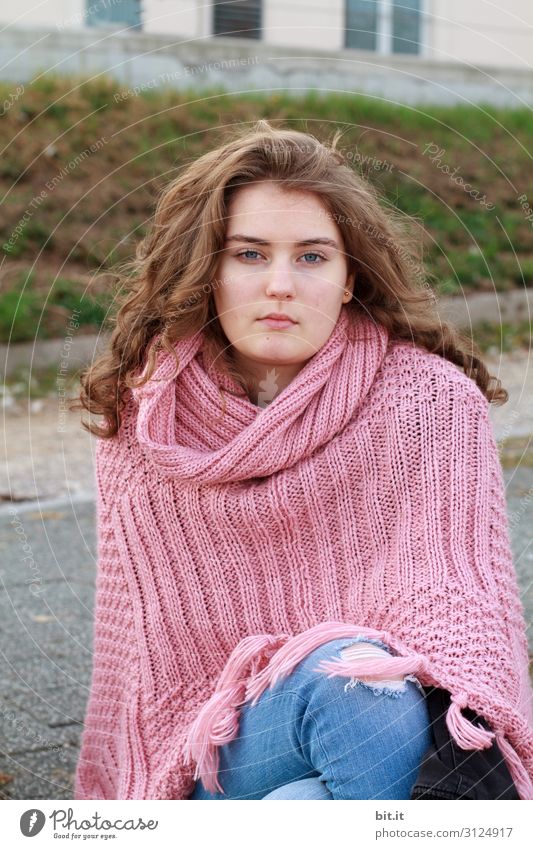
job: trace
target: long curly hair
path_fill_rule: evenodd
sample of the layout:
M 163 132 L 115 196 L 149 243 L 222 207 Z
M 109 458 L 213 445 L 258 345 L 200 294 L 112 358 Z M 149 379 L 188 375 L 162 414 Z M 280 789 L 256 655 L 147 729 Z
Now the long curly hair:
M 405 339 L 454 363 L 473 379 L 489 402 L 501 405 L 509 398 L 499 379 L 490 376 L 473 341 L 438 316 L 436 301 L 421 260 L 419 242 L 410 219 L 383 203 L 375 187 L 353 169 L 337 146 L 342 133 L 339 129 L 327 145 L 308 133 L 275 127 L 261 119 L 252 129 L 234 131 L 229 140 L 188 164 L 160 195 L 148 234 L 138 243 L 135 258 L 114 269 L 120 283 L 111 336 L 105 350 L 80 376 L 81 392 L 69 409 L 83 409 L 106 418 L 102 426 L 82 421 L 83 428 L 100 437 L 112 437 L 118 432 L 128 390 L 149 380 L 155 368 L 157 350 L 164 349 L 178 358 L 174 348 L 177 342 L 204 328 L 206 363 L 217 362 L 217 368 L 232 377 L 245 394 L 249 387 L 235 366 L 228 340 L 217 318 L 213 296 L 219 253 L 223 250 L 229 202 L 239 188 L 254 181 L 278 181 L 285 189 L 311 192 L 318 196 L 342 233 L 349 272 L 356 270 L 356 283 L 353 298 L 344 308 L 363 312 L 385 326 L 393 338 Z M 137 374 L 146 365 L 144 381 Z

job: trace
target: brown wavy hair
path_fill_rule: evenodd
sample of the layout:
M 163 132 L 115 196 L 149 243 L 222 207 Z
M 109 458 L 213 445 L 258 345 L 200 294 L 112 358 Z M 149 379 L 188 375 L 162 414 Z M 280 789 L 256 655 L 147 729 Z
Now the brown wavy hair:
M 228 206 L 233 193 L 250 182 L 269 180 L 280 182 L 286 189 L 316 193 L 341 231 L 349 271 L 356 270 L 356 283 L 353 298 L 345 308 L 362 311 L 385 326 L 391 336 L 407 340 L 456 364 L 473 380 L 490 403 L 504 404 L 509 396 L 497 378 L 490 376 L 472 339 L 439 318 L 435 298 L 419 255 L 419 241 L 411 225 L 416 222 L 383 203 L 373 185 L 351 167 L 337 146 L 343 132 L 337 129 L 331 142 L 324 144 L 312 135 L 289 129 L 279 129 L 262 119 L 252 129 L 235 131 L 229 140 L 188 164 L 160 195 L 148 234 L 138 244 L 135 257 L 114 271 L 120 282 L 114 325 L 107 348 L 80 376 L 82 391 L 70 409 L 83 409 L 105 417 L 104 427 L 82 421 L 83 427 L 98 437 L 112 437 L 118 432 L 128 389 L 146 383 L 155 369 L 157 348 L 166 349 L 178 359 L 173 345 L 204 327 L 206 366 L 215 361 L 246 393 L 249 388 L 233 363 L 231 348 L 216 315 L 212 290 L 216 278 L 218 257 L 224 245 Z M 147 361 L 147 374 L 142 382 L 136 374 Z M 157 345 L 150 344 L 157 335 Z

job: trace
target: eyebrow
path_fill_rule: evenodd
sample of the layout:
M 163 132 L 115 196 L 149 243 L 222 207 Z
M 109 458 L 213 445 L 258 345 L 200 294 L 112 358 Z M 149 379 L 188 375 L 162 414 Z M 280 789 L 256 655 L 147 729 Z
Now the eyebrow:
M 335 240 L 324 237 L 318 237 L 301 240 L 293 243 L 298 246 L 313 245 L 324 245 L 339 249 L 339 245 Z M 227 243 L 235 241 L 270 246 L 271 242 L 257 237 L 240 234 L 236 234 L 225 238 Z

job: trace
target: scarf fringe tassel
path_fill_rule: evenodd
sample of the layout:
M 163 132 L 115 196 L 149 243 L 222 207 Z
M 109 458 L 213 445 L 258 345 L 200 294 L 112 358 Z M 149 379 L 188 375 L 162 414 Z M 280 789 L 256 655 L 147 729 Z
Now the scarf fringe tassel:
M 328 622 L 319 624 L 298 635 L 260 635 L 245 638 L 236 646 L 220 676 L 213 694 L 202 707 L 195 721 L 191 724 L 183 750 L 184 763 L 195 766 L 194 780 L 201 779 L 206 791 L 213 793 L 225 793 L 218 778 L 219 760 L 218 748 L 234 739 L 238 734 L 240 710 L 248 700 L 254 706 L 264 691 L 291 673 L 295 667 L 307 654 L 330 640 L 353 637 L 357 641 L 378 640 L 400 653 L 396 656 L 348 660 L 334 659 L 322 662 L 315 671 L 327 673 L 329 678 L 335 675 L 364 678 L 371 675 L 372 680 L 387 680 L 392 677 L 427 673 L 429 667 L 426 657 L 408 651 L 403 644 L 387 632 L 364 627 L 356 627 L 337 622 Z M 446 716 L 447 727 L 458 746 L 464 749 L 481 749 L 490 747 L 496 738 L 521 799 L 533 799 L 533 784 L 513 747 L 501 733 L 494 733 L 472 723 L 462 715 L 461 710 L 467 706 L 467 694 L 462 692 L 451 695 L 451 703 Z

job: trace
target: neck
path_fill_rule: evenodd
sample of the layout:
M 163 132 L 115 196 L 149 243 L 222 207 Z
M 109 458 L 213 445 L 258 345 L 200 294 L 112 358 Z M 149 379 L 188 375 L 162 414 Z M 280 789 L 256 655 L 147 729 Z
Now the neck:
M 278 396 L 292 381 L 303 367 L 304 363 L 289 364 L 269 363 L 251 363 L 243 364 L 236 355 L 235 364 L 246 384 L 246 389 L 249 399 L 258 406 L 266 406 Z

